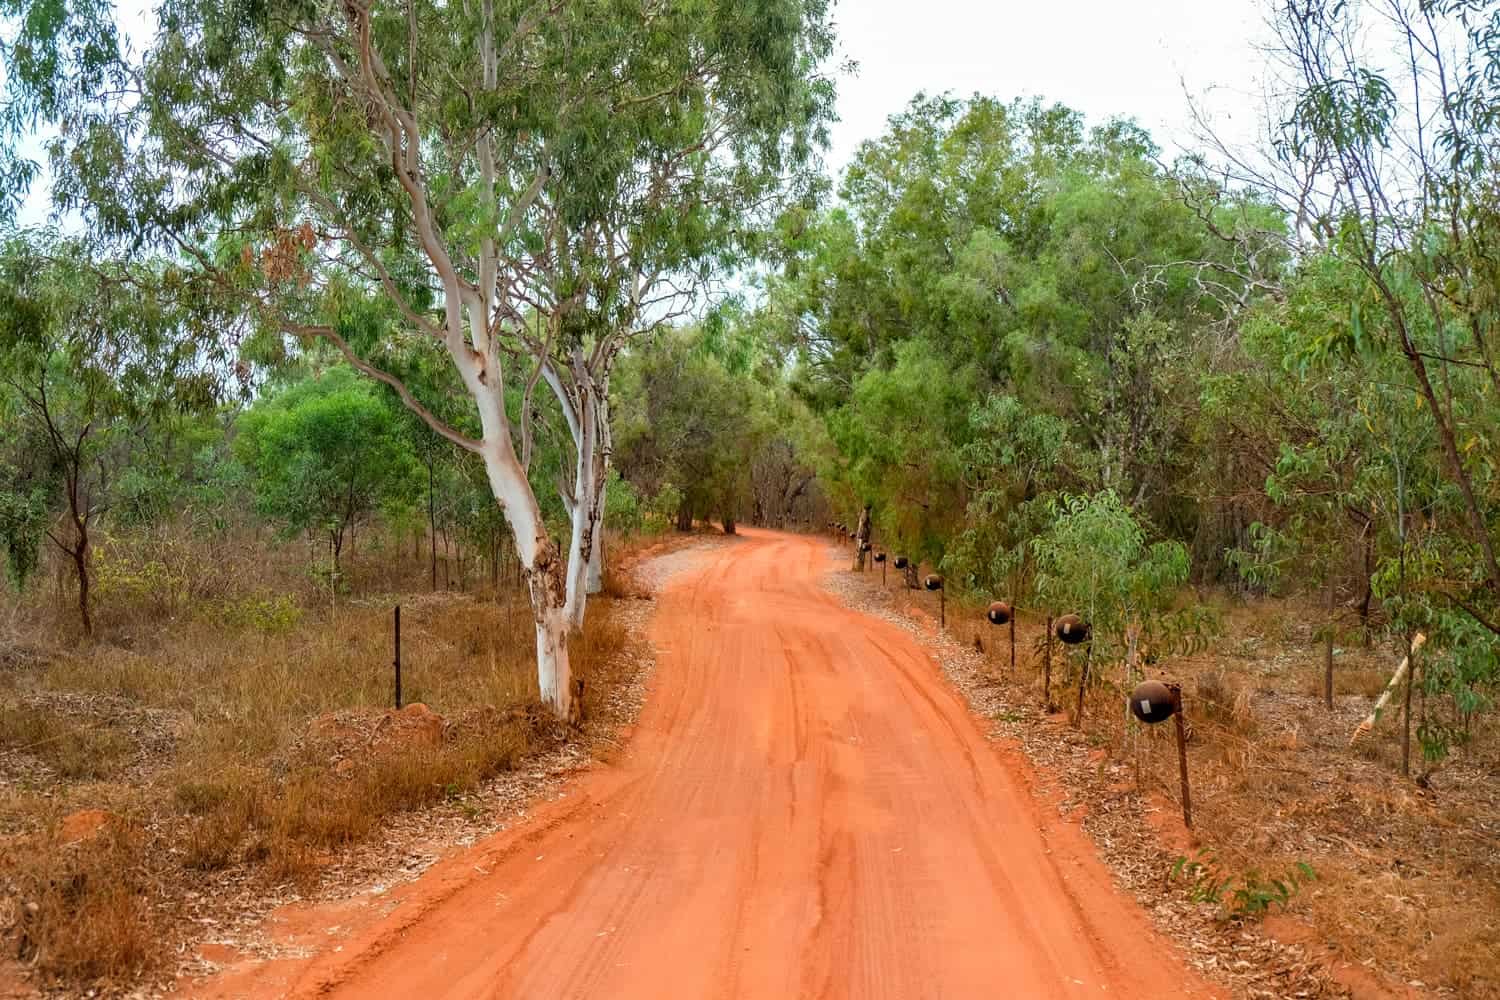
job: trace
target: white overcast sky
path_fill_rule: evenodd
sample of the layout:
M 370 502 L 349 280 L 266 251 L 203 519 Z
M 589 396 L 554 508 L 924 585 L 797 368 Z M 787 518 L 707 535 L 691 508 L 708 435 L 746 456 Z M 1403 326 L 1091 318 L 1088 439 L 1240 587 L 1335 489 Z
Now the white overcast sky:
M 1189 111 L 1189 94 L 1213 112 L 1220 133 L 1238 145 L 1259 135 L 1263 57 L 1256 43 L 1265 36 L 1263 14 L 1268 0 L 933 0 L 839 0 L 834 10 L 840 42 L 838 61 L 855 60 L 857 72 L 839 75 L 838 122 L 834 127 L 827 165 L 836 172 L 846 164 L 860 141 L 880 135 L 890 115 L 901 110 L 917 92 L 988 95 L 1007 101 L 1017 97 L 1039 97 L 1081 110 L 1093 124 L 1115 116 L 1132 117 L 1151 132 L 1169 160 L 1178 151 L 1195 146 Z M 117 7 L 126 33 L 138 48 L 146 43 L 149 0 L 122 0 Z M 44 222 L 47 211 L 44 183 L 34 190 L 22 212 L 23 225 Z
M 1266 37 L 1264 0 L 934 0 L 839 0 L 835 9 L 843 58 L 858 62 L 857 73 L 839 77 L 839 122 L 834 129 L 829 165 L 841 169 L 861 141 L 882 133 L 887 116 L 901 109 L 920 90 L 966 97 L 975 92 L 1007 101 L 1016 97 L 1038 97 L 1082 110 L 1092 124 L 1113 117 L 1132 117 L 1151 132 L 1168 156 L 1193 144 L 1187 94 L 1207 105 L 1227 137 L 1240 142 L 1258 135 L 1264 58 L 1256 45 Z

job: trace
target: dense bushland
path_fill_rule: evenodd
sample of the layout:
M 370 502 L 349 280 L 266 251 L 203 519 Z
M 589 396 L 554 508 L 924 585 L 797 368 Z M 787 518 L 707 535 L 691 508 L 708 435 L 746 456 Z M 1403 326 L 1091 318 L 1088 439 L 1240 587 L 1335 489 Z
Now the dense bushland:
M 181 863 L 196 871 L 250 863 L 291 878 L 392 812 L 472 787 L 528 746 L 535 700 L 566 716 L 579 676 L 619 637 L 583 611 L 588 594 L 609 594 L 610 537 L 716 522 L 820 530 L 838 521 L 945 578 L 955 600 L 1005 597 L 1031 617 L 1077 612 L 1095 625 L 1091 650 L 1059 661 L 1059 683 L 1079 683 L 1079 655 L 1110 699 L 1147 672 L 1188 663 L 1258 602 L 1292 612 L 1328 714 L 1341 694 L 1376 694 L 1384 668 L 1424 640 L 1394 705 L 1405 722 L 1398 768 L 1422 782 L 1485 731 L 1500 684 L 1500 296 L 1500 20 L 1472 1 L 1269 4 L 1271 115 L 1258 148 L 1227 148 L 1207 133 L 1198 152 L 1169 162 L 1144 129 L 1040 101 L 920 94 L 831 181 L 815 161 L 832 109 L 830 8 L 820 0 L 598 5 L 235 5 L 169 0 L 143 52 L 123 45 L 109 5 L 2 0 L 0 132 L 10 141 L 45 134 L 55 219 L 75 237 L 10 224 L 39 171 L 8 141 L 0 156 L 0 548 L 8 581 L 0 633 L 0 761 L 33 783 L 7 800 L 5 822 L 28 836 L 49 825 L 29 812 L 48 781 L 107 795 L 139 778 L 137 737 L 90 722 L 97 695 L 132 719 L 177 718 L 171 765 L 203 773 L 146 782 L 187 839 Z M 327 774 L 296 754 L 321 715 L 385 704 L 384 614 L 419 593 L 440 594 L 418 626 L 444 638 L 442 711 L 477 713 L 477 729 L 378 778 Z M 59 886 L 88 886 L 97 872 L 11 866 L 46 918 L 21 936 L 74 979 L 131 973 L 145 961 L 135 938 L 96 928 L 152 925 L 129 894 L 103 897 L 97 926 Z M 1252 686 L 1201 674 L 1195 696 L 1228 732 L 1245 728 Z M 112 830 L 109 852 L 136 852 L 139 829 Z

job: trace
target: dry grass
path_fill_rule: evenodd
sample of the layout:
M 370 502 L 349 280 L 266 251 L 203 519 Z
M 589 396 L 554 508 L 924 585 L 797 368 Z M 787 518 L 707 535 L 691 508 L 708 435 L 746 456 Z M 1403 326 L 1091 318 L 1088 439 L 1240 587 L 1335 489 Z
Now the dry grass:
M 0 745 L 15 753 L 30 755 L 63 778 L 71 780 L 108 778 L 118 770 L 135 745 L 128 735 L 97 720 L 71 717 L 45 706 L 0 705 Z
M 1387 640 L 1366 645 L 1358 628 L 1336 636 L 1334 711 L 1323 705 L 1323 647 L 1314 635 L 1321 609 L 1295 601 L 1220 601 L 1224 633 L 1202 654 L 1164 658 L 1147 673 L 1182 682 L 1192 733 L 1189 749 L 1196 840 L 1214 853 L 1227 874 L 1284 872 L 1302 860 L 1312 865 L 1319 878 L 1293 898 L 1291 924 L 1317 951 L 1353 966 L 1378 968 L 1395 984 L 1420 982 L 1462 997 L 1500 999 L 1500 798 L 1500 730 L 1492 716 L 1474 723 L 1473 738 L 1432 775 L 1427 788 L 1400 776 L 1400 706 L 1390 709 L 1371 738 L 1351 750 L 1348 740 L 1405 653 L 1401 643 Z M 1178 799 L 1177 757 L 1170 726 L 1149 729 L 1124 719 L 1121 665 L 1096 662 L 1085 711 L 1085 736 L 1111 760 L 1138 766 L 1139 790 Z M 982 607 L 949 596 L 948 633 L 968 647 L 980 640 L 997 681 L 1009 671 L 1005 635 L 984 621 Z M 1019 683 L 1040 704 L 1042 624 L 1022 610 L 1018 639 Z M 1068 657 L 1054 644 L 1053 698 L 1072 718 L 1080 656 Z M 900 590 L 893 576 L 887 591 L 896 608 L 936 623 L 936 602 L 930 594 Z M 1425 711 L 1457 724 L 1454 706 L 1433 700 Z M 1420 750 L 1413 746 L 1414 767 L 1421 768 Z
M 153 902 L 153 887 L 139 859 L 144 839 L 139 831 L 122 823 L 83 843 L 65 844 L 50 836 L 20 850 L 13 849 L 6 862 L 13 883 L 16 914 L 11 918 L 17 955 L 38 970 L 44 983 L 120 982 L 141 977 L 162 964 L 161 909 Z
M 40 982 L 118 988 L 162 968 L 184 929 L 174 924 L 179 903 L 208 873 L 235 872 L 264 885 L 312 885 L 345 848 L 376 836 L 392 814 L 465 799 L 482 783 L 568 735 L 538 704 L 531 612 L 522 594 L 507 584 L 475 594 L 426 592 L 426 565 L 368 558 L 351 563 L 357 590 L 332 603 L 307 574 L 307 554 L 297 545 L 274 547 L 249 535 L 233 539 L 146 538 L 112 545 L 105 555 L 95 643 L 77 643 L 68 595 L 48 589 L 1 610 L 7 626 L 0 651 L 0 900 L 0 926 Z M 585 711 L 602 703 L 622 674 L 627 635 L 606 595 L 589 602 L 587 629 L 569 645 L 576 674 L 585 680 Z M 57 840 L 60 819 L 90 807 L 133 818 L 96 838 L 65 846 Z M 403 702 L 426 704 L 435 715 L 424 720 L 393 713 L 392 606 L 402 604 Z M 632 593 L 629 583 L 616 576 L 612 592 Z M 383 589 L 394 584 L 415 585 L 405 593 Z

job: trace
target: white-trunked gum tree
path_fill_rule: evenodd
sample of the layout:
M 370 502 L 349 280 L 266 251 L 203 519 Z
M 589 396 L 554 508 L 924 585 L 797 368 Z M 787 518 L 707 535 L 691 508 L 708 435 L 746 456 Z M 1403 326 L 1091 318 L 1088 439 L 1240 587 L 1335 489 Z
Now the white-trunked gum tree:
M 632 340 L 648 348 L 654 327 L 708 301 L 707 287 L 754 252 L 755 235 L 788 200 L 807 194 L 831 114 L 833 87 L 825 68 L 833 40 L 829 0 L 406 0 L 163 0 L 156 30 L 138 58 L 120 41 L 111 6 L 58 0 L 0 0 L 15 29 L 7 38 L 4 124 L 12 136 L 46 128 L 54 205 L 126 247 L 164 247 L 253 315 L 259 331 L 239 345 L 246 358 L 264 358 L 318 337 L 332 344 L 355 369 L 386 384 L 436 433 L 481 457 L 526 571 L 534 616 L 540 696 L 562 716 L 573 696 L 566 641 L 599 581 L 604 488 L 610 458 L 609 374 L 617 354 Z M 549 390 L 558 400 L 572 441 L 571 470 L 555 484 L 571 514 L 565 541 L 548 533 L 533 481 L 534 397 Z M 472 420 L 443 420 L 423 389 L 400 378 L 402 354 L 432 351 L 448 359 L 472 402 Z M 12 201 L 32 173 L 3 153 Z

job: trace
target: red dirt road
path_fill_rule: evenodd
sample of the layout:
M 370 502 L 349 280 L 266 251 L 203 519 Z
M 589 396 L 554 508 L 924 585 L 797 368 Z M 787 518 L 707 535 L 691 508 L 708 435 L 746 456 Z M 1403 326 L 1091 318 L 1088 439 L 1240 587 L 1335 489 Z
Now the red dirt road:
M 819 586 L 833 553 L 817 539 L 748 531 L 743 542 L 712 551 L 672 582 L 661 598 L 652 633 L 661 653 L 648 703 L 623 758 L 570 782 L 567 794 L 522 823 L 431 870 L 382 913 L 325 912 L 320 952 L 305 960 L 262 964 L 202 985 L 197 995 L 464 998 L 846 998 L 1137 997 L 1220 996 L 1189 971 L 1109 878 L 1081 831 L 1032 798 L 1024 761 L 989 742 L 927 652 L 902 630 L 846 608 Z

